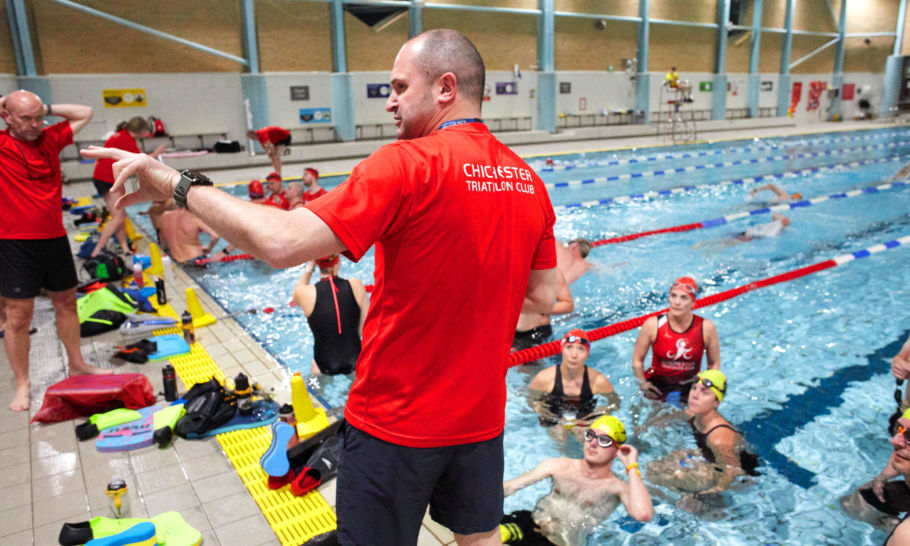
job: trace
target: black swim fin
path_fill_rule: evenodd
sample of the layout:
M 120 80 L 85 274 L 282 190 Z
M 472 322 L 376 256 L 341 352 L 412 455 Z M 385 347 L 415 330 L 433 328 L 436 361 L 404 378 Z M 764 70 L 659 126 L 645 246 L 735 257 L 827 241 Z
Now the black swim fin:
M 337 435 L 340 428 L 345 421 L 342 417 L 314 435 L 300 442 L 287 450 L 287 454 L 291 468 L 300 468 L 304 466 L 318 447 L 326 440 Z
M 291 484 L 291 492 L 297 496 L 301 496 L 321 485 L 337 475 L 337 466 L 343 444 L 337 435 L 325 440 L 313 454 Z

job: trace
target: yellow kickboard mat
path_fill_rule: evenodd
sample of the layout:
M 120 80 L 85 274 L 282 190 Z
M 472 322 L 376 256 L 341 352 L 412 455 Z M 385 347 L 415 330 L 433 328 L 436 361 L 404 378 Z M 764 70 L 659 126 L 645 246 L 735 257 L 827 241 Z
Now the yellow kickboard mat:
M 278 490 L 270 490 L 267 485 L 268 475 L 262 470 L 259 459 L 271 444 L 271 427 L 265 426 L 258 428 L 234 431 L 218 435 L 217 438 L 223 449 L 283 546 L 298 546 L 315 536 L 336 529 L 336 516 L 334 511 L 318 491 L 314 490 L 301 497 L 294 496 L 287 485 Z

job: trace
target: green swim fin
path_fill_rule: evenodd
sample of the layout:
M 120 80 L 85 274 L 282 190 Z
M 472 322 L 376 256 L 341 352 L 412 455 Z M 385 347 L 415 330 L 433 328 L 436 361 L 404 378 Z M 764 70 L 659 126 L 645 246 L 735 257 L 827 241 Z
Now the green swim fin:
M 133 518 L 116 519 L 103 517 L 96 517 L 86 522 L 76 523 L 65 523 L 59 537 L 59 543 L 64 546 L 75 546 L 84 544 L 92 540 L 117 535 L 141 523 L 150 522 L 155 525 L 157 544 L 171 546 L 198 546 L 202 541 L 202 534 L 187 523 L 179 513 L 171 511 L 160 514 L 149 519 Z
M 185 405 L 182 403 L 169 406 L 157 412 L 153 416 L 153 427 L 154 429 L 153 438 L 159 447 L 165 447 L 170 441 L 173 434 L 173 430 L 178 420 L 186 414 Z
M 132 409 L 122 408 L 117 408 L 107 412 L 92 415 L 86 422 L 76 426 L 76 434 L 79 440 L 87 440 L 95 437 L 102 430 L 127 423 L 143 417 L 138 411 Z

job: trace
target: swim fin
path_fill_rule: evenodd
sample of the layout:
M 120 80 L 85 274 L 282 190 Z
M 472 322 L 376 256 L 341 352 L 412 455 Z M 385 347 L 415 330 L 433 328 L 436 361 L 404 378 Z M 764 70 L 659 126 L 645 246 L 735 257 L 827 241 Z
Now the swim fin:
M 331 479 L 337 475 L 337 464 L 341 453 L 342 443 L 337 435 L 325 440 L 313 454 L 291 484 L 291 492 L 297 496 L 301 496 Z
M 118 519 L 103 517 L 97 517 L 87 521 L 76 523 L 64 523 L 57 541 L 63 546 L 76 546 L 85 544 L 95 539 L 113 536 L 129 529 L 141 523 L 150 522 L 155 526 L 157 544 L 172 546 L 198 546 L 202 541 L 202 534 L 186 522 L 180 513 L 172 511 L 162 513 L 151 518 L 130 518 Z
M 156 527 L 152 522 L 144 521 L 133 526 L 115 535 L 94 539 L 86 543 L 86 546 L 158 546 L 158 541 L 156 535 Z
M 76 426 L 76 435 L 79 440 L 87 440 L 96 437 L 101 430 L 124 424 L 138 419 L 143 416 L 136 410 L 124 408 L 117 408 L 107 412 L 92 415 L 86 422 Z

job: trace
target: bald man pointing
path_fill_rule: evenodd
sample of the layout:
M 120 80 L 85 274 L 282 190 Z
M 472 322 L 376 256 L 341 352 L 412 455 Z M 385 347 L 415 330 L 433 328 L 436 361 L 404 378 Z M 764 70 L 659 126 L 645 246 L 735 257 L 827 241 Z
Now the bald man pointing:
M 512 336 L 520 312 L 548 313 L 555 302 L 556 255 L 552 228 L 555 218 L 544 184 L 522 160 L 493 137 L 479 118 L 485 78 L 483 62 L 475 47 L 460 32 L 434 29 L 407 42 L 395 58 L 386 108 L 393 116 L 399 141 L 385 145 L 357 166 L 344 184 L 302 208 L 286 212 L 251 204 L 211 187 L 211 182 L 193 172 L 178 173 L 147 157 L 111 149 L 85 151 L 85 157 L 115 157 L 119 185 L 131 174 L 139 174 L 140 190 L 123 198 L 120 205 L 172 195 L 228 240 L 279 268 L 338 253 L 357 261 L 375 244 L 374 292 L 364 327 L 363 346 L 345 410 L 344 450 L 340 460 L 337 488 L 338 535 L 343 544 L 416 544 L 420 524 L 429 503 L 431 518 L 452 530 L 460 544 L 499 544 L 498 524 L 502 515 L 503 433 L 506 392 L 504 379 Z M 453 315 L 471 331 L 450 328 Z
M 72 255 L 62 220 L 62 182 L 59 154 L 62 149 L 73 142 L 73 136 L 91 120 L 92 109 L 87 106 L 67 104 L 45 105 L 37 95 L 27 91 L 16 91 L 0 99 L 0 114 L 8 127 L 0 133 L 0 293 L 7 301 L 7 323 L 5 331 L 5 349 L 16 380 L 16 393 L 9 405 L 11 411 L 28 411 L 30 401 L 29 364 L 29 330 L 34 308 L 34 299 L 42 288 L 46 289 L 55 308 L 57 331 L 67 353 L 70 374 L 111 373 L 88 365 L 81 354 L 76 299 L 77 277 Z M 44 118 L 50 114 L 65 120 L 44 128 Z

